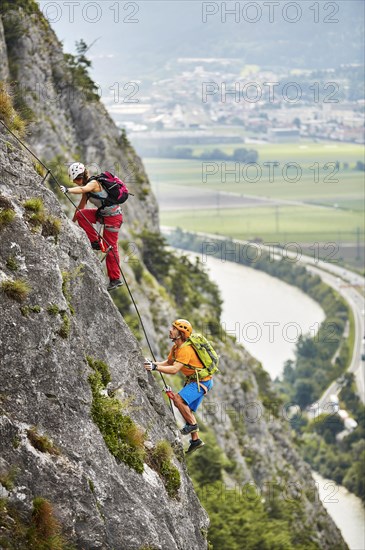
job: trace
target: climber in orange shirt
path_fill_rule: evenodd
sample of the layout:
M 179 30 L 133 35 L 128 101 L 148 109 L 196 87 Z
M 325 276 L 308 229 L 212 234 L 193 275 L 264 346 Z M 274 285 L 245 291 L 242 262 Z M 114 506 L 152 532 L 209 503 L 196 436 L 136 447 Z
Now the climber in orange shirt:
M 188 367 L 190 365 L 199 369 L 203 369 L 204 367 L 193 347 L 189 345 L 182 346 L 190 336 L 192 332 L 192 327 L 188 320 L 182 319 L 178 319 L 172 323 L 169 334 L 170 339 L 174 342 L 167 359 L 161 362 L 153 362 L 146 360 L 144 364 L 145 368 L 150 371 L 156 370 L 165 374 L 175 374 L 180 371 L 186 376 L 186 382 L 182 390 L 178 393 L 173 394 L 171 398 L 186 422 L 185 426 L 181 430 L 181 434 L 186 435 L 191 434 L 191 440 L 187 453 L 193 452 L 204 445 L 204 442 L 199 438 L 198 433 L 199 430 L 196 419 L 193 413 L 197 410 L 207 392 L 212 388 L 213 384 L 212 376 L 207 376 L 197 381 L 196 376 L 196 369 Z

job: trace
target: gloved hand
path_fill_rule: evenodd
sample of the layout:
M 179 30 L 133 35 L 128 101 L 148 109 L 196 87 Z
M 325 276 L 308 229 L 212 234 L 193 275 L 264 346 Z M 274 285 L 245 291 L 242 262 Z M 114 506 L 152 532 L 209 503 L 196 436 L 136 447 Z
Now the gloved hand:
M 61 185 L 60 188 L 61 191 L 65 194 L 67 194 L 69 190 L 68 189 L 67 187 Z
M 154 363 L 148 359 L 145 359 L 144 364 L 145 369 L 149 371 L 157 370 L 156 369 L 157 367 L 155 363 Z

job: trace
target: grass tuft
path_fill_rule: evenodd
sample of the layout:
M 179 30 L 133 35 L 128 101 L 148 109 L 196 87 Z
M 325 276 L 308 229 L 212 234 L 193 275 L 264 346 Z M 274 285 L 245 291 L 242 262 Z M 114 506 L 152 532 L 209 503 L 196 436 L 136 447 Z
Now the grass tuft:
M 8 472 L 3 474 L 0 474 L 0 484 L 9 492 L 13 490 L 15 480 L 18 470 L 16 467 L 12 466 Z
M 53 455 L 60 455 L 60 451 L 47 436 L 43 436 L 39 434 L 36 427 L 33 427 L 27 431 L 27 435 L 30 442 L 33 446 L 35 448 L 41 452 L 46 453 Z
M 44 224 L 46 220 L 46 215 L 44 210 L 44 206 L 43 202 L 41 198 L 36 198 L 36 197 L 28 200 L 24 203 L 24 207 L 28 214 L 28 220 L 31 225 L 38 227 Z
M 21 306 L 20 310 L 23 316 L 27 317 L 30 313 L 39 313 L 41 312 L 41 308 L 39 305 L 31 306 L 26 305 L 22 307 Z
M 22 280 L 18 279 L 13 281 L 11 280 L 6 280 L 1 283 L 1 291 L 9 297 L 20 303 L 24 301 L 27 297 L 31 289 L 29 284 Z
M 18 270 L 19 269 L 19 265 L 15 258 L 11 255 L 10 255 L 7 260 L 6 262 L 6 266 L 9 270 L 14 272 Z
M 33 160 L 33 165 L 36 172 L 42 177 L 44 177 L 45 173 L 45 170 L 43 166 L 37 161 Z
M 36 497 L 33 501 L 33 508 L 31 518 L 31 526 L 28 532 L 28 538 L 31 549 L 44 550 L 62 550 L 71 549 L 71 546 L 66 543 L 62 535 L 61 525 L 55 516 L 51 503 L 42 497 Z
M 42 498 L 38 497 L 33 500 L 33 505 L 32 520 L 37 530 L 37 534 L 42 536 L 42 538 L 49 538 L 59 534 L 60 528 L 58 523 L 54 516 L 52 507 L 50 503 L 46 500 Z
M 162 479 L 168 494 L 171 498 L 177 497 L 181 482 L 180 474 L 177 468 L 170 462 L 173 455 L 173 451 L 168 441 L 164 440 L 159 442 L 149 455 L 149 463 L 152 468 L 155 469 Z
M 39 213 L 44 211 L 44 205 L 42 199 L 38 197 L 34 197 L 32 198 L 27 200 L 24 204 L 24 208 L 28 211 L 39 214 Z
M 62 535 L 60 525 L 54 514 L 52 506 L 48 501 L 40 497 L 33 499 L 33 507 L 30 517 L 19 511 L 14 504 L 7 499 L 0 499 L 0 547 L 5 549 L 16 550 L 75 550 L 75 547 L 69 544 Z
M 71 328 L 71 324 L 70 319 L 66 312 L 62 311 L 63 312 L 60 312 L 62 320 L 62 324 L 60 328 L 58 333 L 62 338 L 67 339 L 69 336 Z
M 95 492 L 95 487 L 94 482 L 90 479 L 88 479 L 88 483 L 90 490 L 94 495 Z
M 44 221 L 42 225 L 42 235 L 45 237 L 53 236 L 57 238 L 60 232 L 62 224 L 61 220 L 57 218 L 53 217 L 47 217 Z
M 106 387 L 111 380 L 111 376 L 109 370 L 108 365 L 104 362 L 100 360 L 96 360 L 94 359 L 90 356 L 86 356 L 86 359 L 90 368 L 92 368 L 95 372 L 99 372 L 101 376 L 101 380 L 103 385 Z
M 42 236 L 46 237 L 53 236 L 57 239 L 61 229 L 62 223 L 60 219 L 51 216 L 47 216 L 44 208 L 44 204 L 41 198 L 37 197 L 33 197 L 24 203 L 24 207 L 27 212 L 27 216 L 29 223 L 35 227 L 42 226 Z
M 4 227 L 5 227 L 11 223 L 15 217 L 15 213 L 14 208 L 10 200 L 0 194 L 0 230 Z
M 55 304 L 49 304 L 47 308 L 47 311 L 49 315 L 56 315 L 60 312 L 59 307 Z
M 4 228 L 5 227 L 11 223 L 14 219 L 16 214 L 14 210 L 12 209 L 4 209 L 0 211 L 0 229 Z
M 0 119 L 15 133 L 21 138 L 24 137 L 26 129 L 26 124 L 25 122 L 14 109 L 11 95 L 8 92 L 6 86 L 4 82 L 0 82 Z
M 119 461 L 123 462 L 141 474 L 144 469 L 144 461 L 146 453 L 144 446 L 145 435 L 141 428 L 136 425 L 130 417 L 124 414 L 125 405 L 118 399 L 114 397 L 110 397 L 104 394 L 106 386 L 105 382 L 110 380 L 110 374 L 107 365 L 101 361 L 88 357 L 87 360 L 89 364 L 94 371 L 88 378 L 91 388 L 93 398 L 91 412 L 93 420 L 98 427 L 111 454 Z

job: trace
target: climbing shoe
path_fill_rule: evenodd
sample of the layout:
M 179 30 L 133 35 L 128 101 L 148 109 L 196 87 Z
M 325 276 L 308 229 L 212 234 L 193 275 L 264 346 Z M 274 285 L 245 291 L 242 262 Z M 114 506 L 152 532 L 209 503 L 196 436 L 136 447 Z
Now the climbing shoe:
M 108 251 L 111 247 L 108 248 L 104 242 L 100 240 L 96 241 L 91 242 L 91 246 L 94 250 L 98 250 L 104 253 Z
M 91 242 L 91 246 L 93 250 L 101 250 L 100 242 L 98 241 L 93 241 L 95 242 Z
M 115 280 L 111 280 L 107 288 L 108 291 L 111 291 L 123 285 L 123 282 L 119 279 Z
M 190 444 L 188 449 L 185 454 L 190 454 L 194 452 L 201 447 L 204 446 L 204 442 L 200 439 L 198 439 L 194 441 L 192 440 L 190 440 Z
M 185 425 L 180 431 L 181 434 L 186 435 L 199 431 L 198 426 L 197 424 L 192 425 L 188 423 L 185 424 Z

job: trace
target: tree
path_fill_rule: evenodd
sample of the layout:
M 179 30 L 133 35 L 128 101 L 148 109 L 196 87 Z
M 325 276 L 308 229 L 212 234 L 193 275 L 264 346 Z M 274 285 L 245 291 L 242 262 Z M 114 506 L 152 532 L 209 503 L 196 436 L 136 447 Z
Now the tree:
M 307 358 L 312 358 L 316 357 L 317 353 L 317 349 L 315 343 L 312 338 L 300 336 L 297 345 L 297 352 L 298 356 L 304 357 Z
M 176 158 L 185 159 L 189 159 L 193 157 L 193 149 L 188 147 L 180 147 L 182 148 L 177 148 L 175 151 Z
M 283 373 L 283 377 L 285 381 L 292 384 L 295 382 L 295 378 L 294 363 L 292 360 L 287 360 L 284 365 Z
M 80 41 L 76 41 L 76 50 L 77 54 L 76 59 L 78 64 L 82 65 L 86 68 L 90 68 L 92 64 L 90 60 L 88 59 L 87 58 L 85 54 L 89 50 L 90 46 L 87 45 L 83 39 L 78 40 Z
M 89 75 L 88 70 L 92 65 L 90 60 L 86 58 L 86 53 L 90 48 L 82 38 L 81 40 L 76 42 L 76 49 L 77 55 L 67 54 L 69 53 L 64 54 L 64 58 L 72 77 L 72 83 L 74 87 L 85 93 L 86 100 L 91 101 L 99 100 L 98 87 Z
M 232 160 L 243 163 L 252 163 L 256 162 L 258 158 L 258 154 L 257 151 L 253 150 L 248 150 L 244 148 L 237 148 L 239 149 L 235 149 L 232 156 Z
M 344 429 L 343 422 L 337 414 L 325 414 L 323 413 L 311 422 L 308 427 L 308 431 L 315 432 L 323 437 L 327 444 L 334 443 L 336 442 L 336 435 Z
M 313 382 L 302 379 L 298 379 L 295 384 L 295 388 L 294 401 L 302 408 L 304 408 L 314 401 L 315 397 L 315 387 Z

